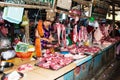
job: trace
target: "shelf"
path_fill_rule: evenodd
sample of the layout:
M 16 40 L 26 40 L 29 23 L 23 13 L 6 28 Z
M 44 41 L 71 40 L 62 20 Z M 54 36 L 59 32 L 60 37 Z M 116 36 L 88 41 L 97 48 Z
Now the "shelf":
M 0 6 L 3 7 L 8 6 L 21 7 L 32 9 L 50 9 L 50 6 L 46 6 L 36 5 L 32 5 L 20 4 L 8 3 L 4 2 L 0 2 Z

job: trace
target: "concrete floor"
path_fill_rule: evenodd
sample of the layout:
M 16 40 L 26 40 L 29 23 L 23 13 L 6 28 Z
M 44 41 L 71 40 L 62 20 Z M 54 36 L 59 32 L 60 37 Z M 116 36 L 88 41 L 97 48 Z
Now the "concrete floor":
M 120 80 L 120 59 L 119 61 L 115 59 L 107 66 L 103 67 L 104 68 L 100 70 L 100 74 L 98 75 L 92 79 L 90 80 Z
M 115 70 L 112 74 L 107 80 L 120 80 L 120 59 L 118 62 L 117 60 L 117 65 L 115 66 L 117 66 Z

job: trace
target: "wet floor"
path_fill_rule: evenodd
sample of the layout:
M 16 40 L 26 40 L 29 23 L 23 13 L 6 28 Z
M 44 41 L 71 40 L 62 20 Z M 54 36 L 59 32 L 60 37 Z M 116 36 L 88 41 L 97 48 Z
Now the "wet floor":
M 99 76 L 92 80 L 120 80 L 120 60 L 118 60 L 114 59 L 108 66 L 104 66 L 106 67 L 102 69 L 104 70 L 100 71 L 101 72 L 100 75 L 97 75 Z
M 118 62 L 118 64 L 116 68 L 112 74 L 107 80 L 120 80 L 120 60 L 116 62 Z

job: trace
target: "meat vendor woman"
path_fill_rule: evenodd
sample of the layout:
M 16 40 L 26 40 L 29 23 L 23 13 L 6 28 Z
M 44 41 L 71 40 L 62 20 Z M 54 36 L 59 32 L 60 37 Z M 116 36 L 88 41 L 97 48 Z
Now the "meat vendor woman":
M 43 22 L 43 26 L 42 26 L 44 33 L 43 37 L 41 37 L 41 40 L 42 44 L 41 42 L 42 47 L 44 47 L 49 43 L 50 43 L 55 39 L 52 37 L 51 30 L 51 24 L 52 22 L 48 20 L 46 20 Z
M 36 37 L 35 43 L 36 51 L 36 56 L 38 57 L 42 56 L 41 49 L 42 48 L 44 48 L 47 44 L 52 42 L 54 39 L 51 34 L 51 28 L 50 30 L 51 24 L 52 22 L 48 20 L 43 21 L 39 20 L 38 25 L 36 29 L 35 35 Z

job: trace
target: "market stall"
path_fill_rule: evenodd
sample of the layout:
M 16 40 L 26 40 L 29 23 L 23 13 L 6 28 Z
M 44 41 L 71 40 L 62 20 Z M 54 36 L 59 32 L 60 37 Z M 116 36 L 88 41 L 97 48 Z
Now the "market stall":
M 10 46 L 5 46 L 1 43 L 1 47 L 0 54 L 1 52 L 0 76 L 2 80 L 40 80 L 38 79 L 45 80 L 88 80 L 93 78 L 97 79 L 98 75 L 100 75 L 101 70 L 102 70 L 112 62 L 115 58 L 116 51 L 116 47 L 120 42 L 120 37 L 118 36 L 111 37 L 110 33 L 111 33 L 113 27 L 112 23 L 108 23 L 106 19 L 105 18 L 107 11 L 102 12 L 102 10 L 107 9 L 108 7 L 107 3 L 102 1 L 98 1 L 96 5 L 96 1 L 83 1 L 83 3 L 82 3 L 77 0 L 69 0 L 65 2 L 63 0 L 61 5 L 59 0 L 57 1 L 50 0 L 49 2 L 42 2 L 38 4 L 34 2 L 35 1 L 28 3 L 29 2 L 22 3 L 21 1 L 21 5 L 14 4 L 1 2 L 2 6 L 7 6 L 5 5 L 12 6 L 20 6 L 19 11 L 21 12 L 19 16 L 21 19 L 17 20 L 18 18 L 14 20 L 14 18 L 9 15 L 3 15 L 3 19 L 6 20 L 11 23 L 20 24 L 20 27 L 25 27 L 19 29 L 24 29 L 23 33 L 27 36 L 25 38 L 20 39 L 18 38 L 22 36 L 16 37 L 14 43 Z M 29 28 L 34 25 L 33 30 L 30 31 L 34 32 L 29 34 Z M 35 5 L 37 6 L 30 7 L 31 4 L 37 4 Z M 31 9 L 31 8 L 36 9 L 34 8 L 38 8 L 38 10 L 28 10 Z M 31 38 L 34 42 L 36 42 L 31 44 L 30 39 Z M 13 8 L 9 7 L 9 9 L 4 9 L 4 11 L 6 11 L 10 9 L 13 10 L 11 9 Z M 24 12 L 24 8 L 29 8 L 27 11 Z M 40 8 L 42 7 L 36 5 L 42 5 L 43 5 L 42 9 Z M 34 37 L 29 37 L 34 33 Z M 99 13 L 99 16 L 94 14 Z M 106 7 L 101 7 L 101 5 L 103 5 Z M 67 5 L 63 5 L 67 3 L 69 4 Z M 88 4 L 90 5 L 84 5 L 86 4 L 84 3 Z M 37 17 L 39 16 L 37 15 L 43 15 L 41 16 Z M 47 30 L 52 30 L 51 32 Z M 46 38 L 45 39 L 46 36 L 50 36 Z M 33 16 L 33 12 L 35 13 Z M 21 15 L 24 17 L 20 17 Z M 90 12 L 93 11 L 94 13 Z M 54 20 L 54 23 L 50 23 L 53 22 Z M 16 8 L 13 9 L 16 10 Z M 21 25 L 22 24 L 21 23 L 25 23 Z M 28 4 L 30 5 L 25 5 Z
M 113 60 L 115 56 L 114 55 L 116 46 L 115 48 L 115 46 L 119 43 L 115 43 L 115 44 L 109 46 L 105 48 L 101 51 L 92 55 L 90 55 L 84 58 L 77 60 L 66 66 L 58 70 L 53 70 L 49 69 L 41 68 L 37 66 L 35 66 L 36 62 L 37 61 L 28 59 L 22 60 L 19 58 L 13 59 L 12 62 L 14 62 L 14 67 L 10 68 L 10 71 L 9 69 L 5 71 L 6 74 L 15 71 L 23 72 L 24 74 L 23 78 L 20 79 L 22 80 L 28 80 L 26 79 L 32 80 L 34 79 L 39 80 L 39 79 L 46 80 L 55 80 L 53 79 L 60 80 L 58 79 L 63 80 L 65 80 L 70 79 L 68 80 L 73 80 L 88 79 L 93 78 L 93 76 L 96 76 L 96 72 L 97 72 L 103 68 L 105 66 L 109 64 L 110 64 L 111 60 Z M 21 67 L 23 65 L 28 65 L 28 64 L 30 65 L 32 69 L 27 68 L 23 67 L 26 69 L 21 69 L 20 71 L 19 67 Z

